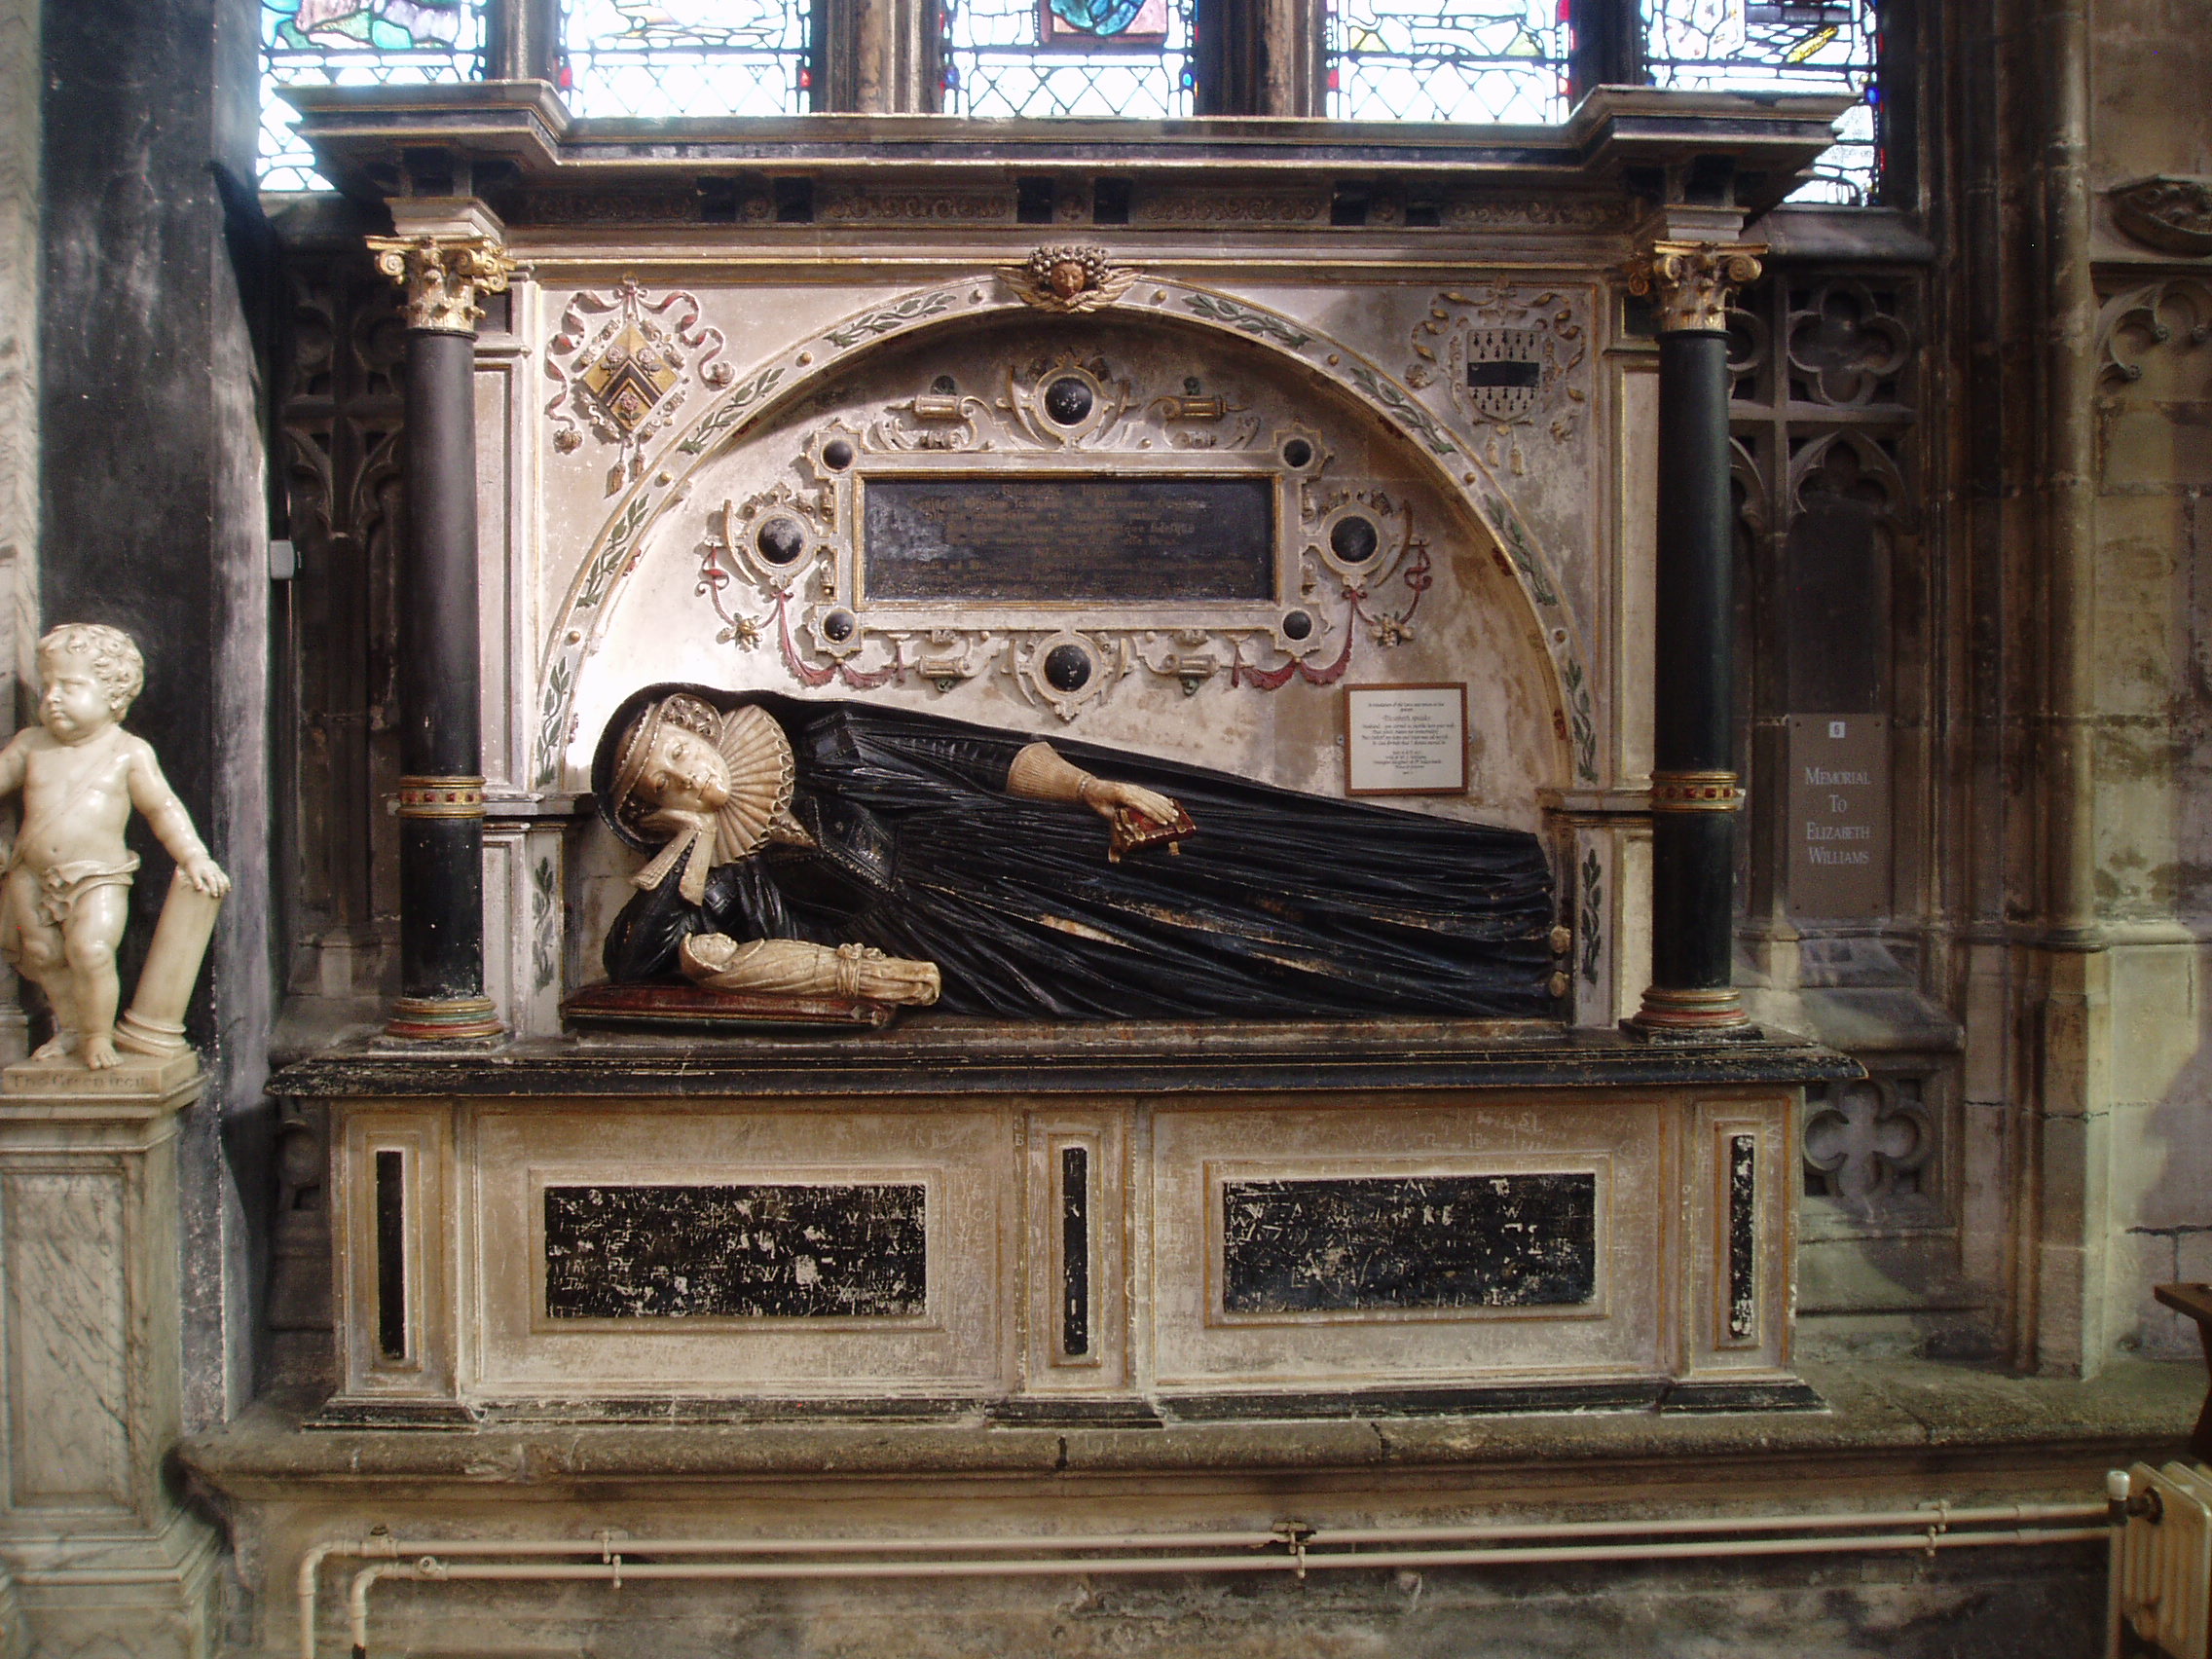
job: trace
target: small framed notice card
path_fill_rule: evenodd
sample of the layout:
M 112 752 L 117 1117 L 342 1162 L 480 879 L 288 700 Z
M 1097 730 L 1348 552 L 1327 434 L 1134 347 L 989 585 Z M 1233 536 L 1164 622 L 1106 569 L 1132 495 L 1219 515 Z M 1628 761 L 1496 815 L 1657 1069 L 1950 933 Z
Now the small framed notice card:
M 1356 685 L 1346 688 L 1347 795 L 1454 794 L 1466 793 L 1466 695 L 1464 683 Z

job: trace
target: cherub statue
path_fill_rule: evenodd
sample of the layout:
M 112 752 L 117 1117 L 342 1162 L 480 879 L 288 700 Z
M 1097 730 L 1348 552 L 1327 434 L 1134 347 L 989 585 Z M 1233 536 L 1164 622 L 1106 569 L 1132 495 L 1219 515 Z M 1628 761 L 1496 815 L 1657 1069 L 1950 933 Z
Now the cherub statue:
M 124 832 L 134 805 L 178 865 L 182 882 L 212 901 L 227 893 L 230 880 L 209 855 L 146 742 L 121 728 L 120 720 L 144 685 L 143 658 L 128 634 L 103 624 L 70 624 L 50 631 L 39 643 L 39 725 L 20 732 L 0 753 L 0 794 L 22 792 L 22 823 L 5 865 L 4 893 L 0 893 L 0 954 L 43 990 L 54 1014 L 55 1035 L 32 1056 L 46 1061 L 76 1052 L 91 1069 L 119 1064 L 114 1031 L 120 991 L 115 953 L 126 927 L 129 890 L 139 862 L 126 847 Z

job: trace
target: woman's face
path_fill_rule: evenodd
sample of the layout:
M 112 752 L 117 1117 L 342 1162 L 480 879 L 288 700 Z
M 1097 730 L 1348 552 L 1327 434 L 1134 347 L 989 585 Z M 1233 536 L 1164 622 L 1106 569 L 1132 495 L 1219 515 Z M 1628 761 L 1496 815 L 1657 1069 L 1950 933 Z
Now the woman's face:
M 728 799 L 729 788 L 726 766 L 715 747 L 705 739 L 682 728 L 665 728 L 655 736 L 652 753 L 641 774 L 638 790 L 661 807 L 704 812 L 718 808 Z

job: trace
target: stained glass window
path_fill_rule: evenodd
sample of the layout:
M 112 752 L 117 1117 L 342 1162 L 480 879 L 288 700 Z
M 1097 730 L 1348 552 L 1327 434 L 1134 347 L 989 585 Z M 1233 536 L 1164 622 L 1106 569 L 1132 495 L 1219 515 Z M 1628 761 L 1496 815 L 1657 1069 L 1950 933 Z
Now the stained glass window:
M 1813 177 L 1790 198 L 1794 201 L 1864 204 L 1874 200 L 1879 168 L 1879 87 L 1874 79 L 1880 39 L 1874 0 L 1645 0 L 1645 64 L 1654 86 L 1755 92 L 1848 92 L 1862 100 L 1837 123 L 1838 140 L 1815 165 Z
M 1161 119 L 1190 116 L 1194 103 L 1191 58 L 1193 0 L 945 0 L 942 22 L 945 50 L 944 111 L 974 117 L 1121 117 Z
M 1555 124 L 1566 117 L 1567 6 L 1559 0 L 1328 0 L 1328 113 L 1335 119 L 1362 121 L 1404 120 L 1480 123 Z
M 272 192 L 328 188 L 314 169 L 313 158 L 295 132 L 296 113 L 274 93 L 283 86 L 462 81 L 477 75 L 482 34 L 479 9 L 465 0 L 262 0 L 262 65 L 261 187 Z
M 811 107 L 811 0 L 568 0 L 564 22 L 563 98 L 578 117 L 768 116 L 806 113 Z

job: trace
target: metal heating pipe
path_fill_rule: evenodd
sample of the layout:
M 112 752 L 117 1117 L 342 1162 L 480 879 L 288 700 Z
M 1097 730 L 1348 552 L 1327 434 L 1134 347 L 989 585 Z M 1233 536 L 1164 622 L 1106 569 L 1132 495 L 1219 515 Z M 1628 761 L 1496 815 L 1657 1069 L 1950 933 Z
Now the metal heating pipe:
M 1885 1552 L 2097 1541 L 2110 1536 L 2106 1503 L 1958 1506 L 1939 1504 L 1908 1510 L 1712 1518 L 1663 1522 L 1629 1520 L 1349 1529 L 1286 1524 L 1268 1531 L 898 1538 L 650 1539 L 603 1532 L 592 1538 L 546 1540 L 401 1540 L 382 1535 L 313 1544 L 303 1556 L 297 1577 L 301 1659 L 315 1659 L 315 1604 L 320 1566 L 333 1557 L 372 1562 L 353 1575 L 348 1601 L 353 1659 L 368 1659 L 369 1593 L 381 1579 L 424 1582 L 598 1581 L 619 1588 L 625 1581 L 1016 1577 L 1179 1572 L 1306 1572 L 1329 1568 L 1394 1570 L 1440 1567 Z M 783 1558 L 677 1562 L 632 1558 L 685 1556 Z M 533 1557 L 596 1556 L 591 1562 L 520 1561 Z M 1541 1540 L 1533 1545 L 1498 1547 L 1504 1540 Z M 1004 1552 L 1061 1552 L 990 1559 Z M 1083 1549 L 1125 1553 L 1077 1557 Z M 1126 1553 L 1195 1550 L 1210 1554 Z M 844 1560 L 857 1555 L 904 1559 Z

